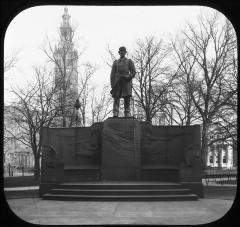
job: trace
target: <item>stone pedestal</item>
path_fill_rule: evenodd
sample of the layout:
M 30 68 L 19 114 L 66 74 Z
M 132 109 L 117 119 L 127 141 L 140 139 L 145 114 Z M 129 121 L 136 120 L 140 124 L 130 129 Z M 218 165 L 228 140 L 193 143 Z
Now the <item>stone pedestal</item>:
M 115 181 L 124 180 L 122 181 L 131 180 L 135 181 L 141 179 L 141 173 L 140 142 L 140 136 L 141 128 L 140 122 L 135 119 L 131 118 L 108 118 L 104 123 L 103 128 L 102 149 L 101 176 L 102 180 L 117 180 Z
M 95 123 L 91 127 L 63 128 L 43 128 L 43 143 L 40 194 L 46 193 L 58 184 L 62 182 L 111 181 L 140 181 L 177 182 L 184 185 L 194 193 L 201 197 L 203 196 L 203 191 L 201 171 L 201 146 L 200 125 L 184 126 L 153 126 L 146 122 L 142 122 L 132 118 L 109 118 L 103 122 Z

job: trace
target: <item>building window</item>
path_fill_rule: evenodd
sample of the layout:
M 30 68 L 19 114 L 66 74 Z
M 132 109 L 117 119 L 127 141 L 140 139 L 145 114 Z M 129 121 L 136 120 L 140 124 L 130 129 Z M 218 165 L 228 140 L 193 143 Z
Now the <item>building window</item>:
M 223 163 L 227 163 L 226 155 L 224 155 L 223 158 Z
M 213 145 L 210 146 L 210 150 L 212 153 L 215 149 L 215 146 Z
M 223 163 L 227 163 L 227 157 L 226 150 L 222 149 L 223 159 Z
M 213 161 L 213 156 L 212 154 L 209 158 L 209 163 L 211 163 L 212 165 Z

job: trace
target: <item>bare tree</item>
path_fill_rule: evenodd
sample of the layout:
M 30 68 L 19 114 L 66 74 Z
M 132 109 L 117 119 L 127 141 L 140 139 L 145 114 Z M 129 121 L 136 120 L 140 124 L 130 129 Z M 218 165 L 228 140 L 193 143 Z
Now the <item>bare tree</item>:
M 86 126 L 86 120 L 87 116 L 86 110 L 90 93 L 90 89 L 91 91 L 92 89 L 89 84 L 89 81 L 91 77 L 92 77 L 96 70 L 96 67 L 89 63 L 87 63 L 82 65 L 82 74 L 80 78 L 79 89 L 80 91 L 78 96 L 80 104 L 80 125 L 82 126 Z
M 20 51 L 18 50 L 19 51 L 14 51 L 9 55 L 4 57 L 4 73 L 6 73 L 14 67 L 15 67 L 16 64 L 18 60 L 18 56 Z
M 151 122 L 156 113 L 164 108 L 168 102 L 167 95 L 174 79 L 174 75 L 169 74 L 169 69 L 166 65 L 165 62 L 170 51 L 168 47 L 164 45 L 162 40 L 158 41 L 153 37 L 148 37 L 143 40 L 138 40 L 135 50 L 132 55 L 132 58 L 135 64 L 136 70 L 137 72 L 135 82 L 133 87 L 135 98 L 136 96 L 135 102 L 138 107 L 141 107 L 145 114 L 145 117 L 147 121 Z
M 111 49 L 109 45 L 107 45 L 106 50 L 108 54 L 108 58 L 105 60 L 104 60 L 107 65 L 111 68 L 113 64 L 114 61 L 117 60 L 117 57 Z
M 91 104 L 92 121 L 92 125 L 95 122 L 100 122 L 105 120 L 108 115 L 112 112 L 112 99 L 110 95 L 110 85 L 105 85 L 102 90 L 101 94 L 98 99 L 98 97 L 95 93 L 95 89 L 93 89 Z
M 176 124 L 179 125 L 184 125 L 188 126 L 199 122 L 200 116 L 191 96 L 190 93 L 189 87 L 185 78 L 181 74 L 176 80 L 173 84 L 172 83 L 173 89 L 168 94 L 168 103 L 164 109 L 164 114 L 165 112 L 166 119 L 170 125 Z
M 236 166 L 237 156 L 237 93 L 234 93 L 234 94 L 227 102 L 223 107 L 222 106 L 216 115 L 215 117 L 214 115 L 213 123 L 214 127 L 210 131 L 210 136 L 208 145 L 210 146 L 213 144 L 227 144 L 231 146 L 233 150 L 233 165 Z M 237 64 L 236 66 L 232 65 L 234 66 L 233 72 L 236 70 L 236 73 L 233 73 L 230 77 L 226 78 L 224 86 L 227 90 L 232 91 L 236 91 L 237 87 Z
M 30 147 L 33 153 L 35 161 L 35 167 L 34 165 L 35 172 L 34 174 L 36 178 L 39 178 L 40 173 L 40 169 L 39 160 L 41 155 L 42 147 L 42 128 L 49 126 L 58 113 L 59 109 L 57 109 L 55 104 L 54 95 L 56 91 L 56 87 L 51 80 L 51 74 L 46 75 L 46 70 L 35 67 L 36 81 L 34 84 L 30 83 L 25 87 L 21 89 L 20 88 L 12 89 L 12 92 L 17 96 L 17 101 L 11 104 L 11 108 L 8 108 L 8 111 L 12 111 L 7 115 L 10 117 L 9 121 L 13 123 L 17 127 L 11 128 L 6 127 L 6 130 L 10 138 L 17 140 L 29 147 Z
M 214 118 L 219 112 L 228 102 L 233 97 L 237 90 L 228 90 L 226 86 L 226 78 L 233 73 L 237 73 L 235 69 L 233 72 L 234 53 L 236 48 L 236 39 L 233 28 L 228 20 L 224 21 L 223 25 L 221 25 L 221 18 L 219 13 L 215 13 L 212 15 L 200 15 L 198 21 L 198 27 L 188 23 L 188 30 L 183 32 L 184 38 L 184 48 L 175 48 L 175 52 L 178 57 L 180 68 L 183 74 L 185 74 L 191 97 L 201 117 L 202 123 L 202 143 L 203 163 L 203 167 L 206 167 L 207 160 L 209 133 L 209 128 Z

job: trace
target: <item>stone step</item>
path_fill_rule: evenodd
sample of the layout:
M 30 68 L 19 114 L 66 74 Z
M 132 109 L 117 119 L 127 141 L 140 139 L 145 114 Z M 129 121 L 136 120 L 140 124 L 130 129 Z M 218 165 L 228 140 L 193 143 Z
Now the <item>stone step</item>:
M 168 182 L 119 182 L 101 182 L 95 181 L 97 182 L 67 182 L 60 184 L 59 184 L 57 188 L 66 189 L 89 189 L 87 190 L 94 189 L 98 190 L 111 189 L 127 190 L 148 189 L 175 189 L 182 188 L 182 185 L 178 183 Z
M 49 200 L 53 200 L 78 201 L 190 201 L 197 200 L 198 198 L 195 194 L 181 195 L 75 195 L 55 194 L 48 193 L 43 196 L 43 199 Z
M 198 196 L 194 194 L 191 194 L 190 190 L 183 187 L 180 183 L 174 182 L 160 182 L 154 181 L 150 182 L 146 181 L 142 182 L 134 181 L 91 181 L 87 182 L 66 182 L 59 184 L 56 188 L 52 189 L 48 194 L 43 195 L 43 199 L 64 200 L 69 200 L 102 201 L 172 201 L 197 200 Z
M 123 190 L 115 189 L 102 189 L 104 190 L 98 189 L 72 189 L 64 189 L 58 188 L 56 189 L 52 189 L 51 194 L 55 194 L 74 195 L 175 195 L 173 194 L 183 195 L 190 194 L 190 191 L 191 190 L 182 188 L 182 189 L 135 189 L 129 190 L 121 189 Z

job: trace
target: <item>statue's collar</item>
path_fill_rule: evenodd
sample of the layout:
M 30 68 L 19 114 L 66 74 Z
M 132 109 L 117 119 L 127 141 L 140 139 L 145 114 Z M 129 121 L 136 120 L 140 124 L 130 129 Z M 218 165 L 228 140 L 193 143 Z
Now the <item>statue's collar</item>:
M 119 58 L 119 61 L 124 61 L 128 58 L 124 57 L 123 58 Z

